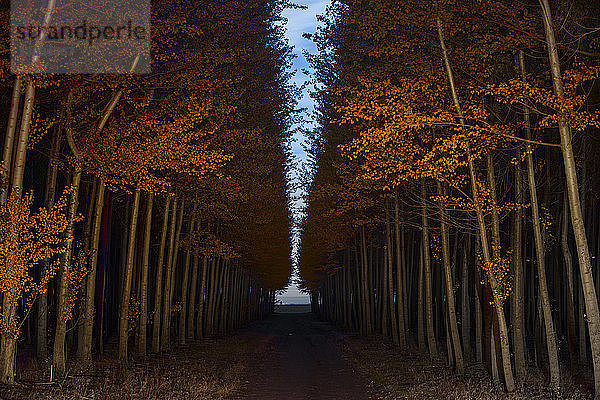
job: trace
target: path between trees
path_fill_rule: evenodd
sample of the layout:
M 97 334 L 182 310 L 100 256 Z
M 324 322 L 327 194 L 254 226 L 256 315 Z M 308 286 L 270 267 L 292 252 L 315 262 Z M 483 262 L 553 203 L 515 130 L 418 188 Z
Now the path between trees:
M 238 399 L 285 400 L 355 400 L 365 400 L 374 398 L 367 380 L 354 371 L 352 365 L 343 358 L 336 343 L 340 333 L 327 323 L 319 321 L 311 314 L 274 314 L 268 318 L 257 322 L 238 334 L 242 336 L 256 336 L 266 344 L 264 352 L 250 362 L 247 381 Z

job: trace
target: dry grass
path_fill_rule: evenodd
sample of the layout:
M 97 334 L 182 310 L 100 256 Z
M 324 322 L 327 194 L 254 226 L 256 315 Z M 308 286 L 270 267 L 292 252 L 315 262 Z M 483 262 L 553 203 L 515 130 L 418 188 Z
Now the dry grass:
M 232 399 L 243 387 L 249 358 L 264 350 L 255 337 L 237 335 L 231 337 L 193 342 L 184 346 L 178 346 L 163 355 L 152 355 L 146 358 L 131 360 L 125 379 L 118 379 L 117 359 L 110 357 L 104 357 L 95 361 L 92 367 L 85 369 L 74 363 L 70 364 L 68 377 L 54 383 L 49 383 L 49 373 L 47 364 L 29 362 L 21 373 L 19 382 L 11 387 L 0 387 L 0 400 L 74 399 L 183 399 L 187 400 L 206 399 Z
M 557 398 L 547 387 L 547 378 L 537 371 L 531 371 L 525 382 L 521 382 L 513 393 L 507 394 L 500 385 L 494 384 L 482 366 L 478 364 L 468 366 L 464 376 L 458 376 L 449 369 L 445 361 L 432 363 L 426 355 L 413 350 L 402 350 L 380 337 L 365 338 L 357 336 L 343 336 L 339 343 L 344 356 L 355 365 L 356 369 L 373 381 L 378 390 L 380 399 L 402 399 L 417 400 L 442 399 L 465 400 L 498 400 L 502 399 L 517 400 L 536 399 L 545 400 Z M 573 377 L 565 372 L 561 377 L 562 381 L 561 399 L 579 400 L 592 398 L 589 377 Z

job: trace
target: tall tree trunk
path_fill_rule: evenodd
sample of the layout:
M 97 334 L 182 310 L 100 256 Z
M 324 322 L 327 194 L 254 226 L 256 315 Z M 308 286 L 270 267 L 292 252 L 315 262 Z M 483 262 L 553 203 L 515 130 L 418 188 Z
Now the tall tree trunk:
M 566 291 L 567 311 L 566 309 L 567 319 L 567 330 L 570 361 L 572 370 L 576 370 L 579 365 L 579 359 L 577 349 L 576 327 L 575 318 L 574 291 L 573 264 L 571 252 L 569 247 L 568 236 L 569 223 L 568 219 L 568 203 L 567 194 L 565 193 L 564 197 L 562 214 L 561 229 L 561 247 L 564 259 L 565 274 L 567 279 Z
M 135 240 L 137 231 L 140 197 L 140 189 L 136 187 L 134 195 L 134 201 L 131 216 L 128 242 L 127 249 L 127 259 L 125 267 L 125 277 L 121 299 L 119 315 L 119 341 L 118 352 L 119 364 L 122 372 L 124 372 L 127 364 L 127 351 L 129 334 L 128 330 L 129 308 L 131 286 L 133 271 L 133 266 L 135 247 Z
M 0 199 L 0 207 L 6 203 L 11 186 L 14 194 L 20 197 L 22 193 L 22 185 L 26 156 L 26 148 L 35 92 L 34 86 L 30 83 L 27 86 L 21 127 L 18 138 L 15 165 L 12 169 L 11 162 L 13 148 L 13 144 L 8 142 L 13 139 L 8 134 L 5 140 L 5 145 L 3 157 L 4 167 L 5 168 L 2 186 L 4 190 Z M 14 381 L 15 371 L 16 339 L 19 334 L 11 329 L 4 329 L 1 334 L 0 343 L 0 383 L 7 384 L 12 384 Z M 16 306 L 8 296 L 2 295 L 3 324 L 11 328 L 17 325 L 16 314 Z M 13 93 L 13 102 L 14 96 L 18 96 L 18 93 Z M 12 178 L 8 177 L 12 172 Z M 7 148 L 9 144 L 11 148 Z
M 441 232 L 443 260 L 444 276 L 446 292 L 446 300 L 448 316 L 447 319 L 448 329 L 451 339 L 452 349 L 454 350 L 453 359 L 455 363 L 457 374 L 464 374 L 464 366 L 462 350 L 458 331 L 452 276 L 449 243 L 449 235 L 447 225 L 447 218 L 445 205 L 441 199 L 439 205 L 441 220 Z M 436 180 L 438 195 L 442 198 L 446 195 L 441 183 Z M 447 353 L 451 353 L 450 347 Z
M 106 216 L 101 223 L 103 230 L 101 238 L 102 247 L 101 268 L 100 286 L 98 303 L 97 320 L 97 333 L 98 353 L 102 355 L 104 351 L 105 311 L 106 274 L 110 245 L 110 235 L 112 224 L 112 217 L 113 201 L 110 192 L 105 194 L 108 198 Z
M 140 289 L 140 315 L 138 335 L 138 354 L 142 356 L 146 356 L 147 346 L 147 314 L 148 306 L 147 302 L 149 259 L 152 220 L 153 202 L 153 193 L 149 191 L 147 202 L 145 223 L 144 241 L 142 259 L 142 265 Z
M 420 250 L 419 264 L 418 285 L 417 320 L 417 328 L 418 346 L 421 351 L 425 349 L 425 335 L 424 312 L 424 295 L 423 297 L 424 289 L 424 247 L 421 241 Z
M 365 311 L 364 315 L 365 321 L 365 330 L 366 334 L 370 334 L 374 331 L 372 330 L 371 315 L 371 308 L 370 304 L 371 302 L 368 289 L 368 269 L 367 252 L 365 232 L 364 225 L 361 228 L 361 250 L 362 258 L 361 263 L 362 267 L 361 270 L 362 274 L 361 281 L 362 279 L 363 304 Z
M 162 295 L 162 287 L 164 263 L 164 257 L 168 225 L 170 207 L 172 199 L 169 195 L 166 200 L 165 208 L 163 216 L 163 221 L 161 233 L 161 238 L 157 268 L 157 273 L 155 287 L 155 295 L 153 319 L 152 346 L 152 352 L 157 353 L 160 351 L 160 339 L 161 317 Z M 175 213 L 172 220 L 175 221 Z
M 207 291 L 206 302 L 205 331 L 207 336 L 212 336 L 213 332 L 213 313 L 215 292 L 216 280 L 216 272 L 219 258 L 212 258 L 210 266 L 210 277 L 208 281 L 208 286 Z
M 2 160 L 3 168 L 1 171 L 0 190 L 0 206 L 6 204 L 10 187 L 10 177 L 11 171 L 12 155 L 14 144 L 15 133 L 18 120 L 19 102 L 21 94 L 21 75 L 16 75 L 13 89 L 6 134 L 4 141 L 3 156 Z
M 175 290 L 175 282 L 177 263 L 179 259 L 180 242 L 181 232 L 183 225 L 184 220 L 183 218 L 185 210 L 185 202 L 182 198 L 180 207 L 181 211 L 178 222 L 176 234 L 175 239 L 173 258 L 172 265 L 171 278 L 169 282 L 169 305 L 172 306 L 173 304 L 173 298 Z M 170 316 L 169 319 L 170 322 Z M 170 323 L 169 326 L 170 329 Z
M 545 266 L 545 251 L 540 224 L 539 208 L 537 196 L 536 182 L 534 172 L 534 168 L 531 145 L 527 145 L 527 171 L 531 204 L 534 237 L 539 286 L 539 293 L 543 315 L 544 324 L 550 371 L 550 385 L 554 391 L 560 390 L 560 374 L 558 362 L 558 356 L 549 296 L 547 286 Z
M 71 318 L 68 314 L 72 311 L 67 309 L 67 299 L 69 287 L 69 279 L 74 243 L 74 224 L 78 206 L 78 201 L 79 189 L 81 178 L 81 158 L 77 149 L 73 141 L 71 127 L 71 110 L 73 98 L 73 92 L 71 91 L 68 96 L 67 105 L 67 141 L 74 156 L 76 165 L 73 174 L 71 187 L 69 211 L 68 212 L 68 224 L 66 233 L 67 243 L 60 270 L 60 278 L 57 291 L 57 297 L 58 301 L 56 313 L 56 324 L 53 351 L 53 365 L 56 376 L 64 376 L 66 369 L 65 342 L 67 320 Z
M 88 266 L 91 261 L 91 256 L 89 252 L 91 245 L 90 241 L 92 236 L 92 225 L 95 208 L 95 202 L 98 190 L 99 190 L 97 181 L 94 176 L 91 185 L 88 185 L 87 198 L 87 209 L 86 213 L 82 244 L 82 250 L 88 254 L 87 260 Z M 85 300 L 85 297 L 79 301 L 79 319 L 77 325 L 77 355 L 80 359 L 83 351 L 83 347 L 85 332 L 85 320 L 87 316 Z M 87 283 L 84 279 L 81 284 L 81 292 L 83 296 L 85 296 Z
M 194 332 L 195 314 L 197 306 L 196 299 L 198 280 L 198 276 L 199 258 L 197 254 L 193 254 L 193 259 L 192 276 L 190 286 L 190 293 L 189 306 L 187 321 L 187 336 L 192 339 L 194 338 Z
M 483 321 L 481 299 L 481 280 L 478 263 L 476 257 L 474 288 L 475 325 L 475 337 L 476 359 L 477 362 L 483 362 Z M 479 235 L 475 235 L 475 254 L 478 254 L 480 249 L 480 239 Z
M 173 208 L 173 213 L 169 235 L 169 245 L 164 286 L 162 319 L 161 326 L 161 336 L 160 347 L 163 351 L 167 350 L 170 344 L 169 342 L 170 338 L 170 325 L 171 303 L 170 288 L 171 276 L 173 272 L 174 248 L 176 232 L 175 234 L 178 211 L 178 199 L 175 197 Z M 181 207 L 181 215 L 183 212 L 183 207 Z
M 399 206 L 397 193 L 394 197 L 394 223 L 396 260 L 396 281 L 397 289 L 396 300 L 398 316 L 398 340 L 400 346 L 406 346 L 406 335 L 405 320 L 406 316 L 405 311 L 405 304 L 403 276 L 402 268 L 403 264 L 402 260 L 404 248 L 401 246 L 400 237 Z
M 54 205 L 56 189 L 58 166 L 57 159 L 60 147 L 62 133 L 60 128 L 56 128 L 52 140 L 49 164 L 47 175 L 44 201 L 45 207 L 49 209 Z M 38 300 L 37 307 L 36 352 L 37 358 L 41 360 L 47 358 L 47 336 L 48 304 L 47 283 L 45 289 Z M 50 259 L 44 262 L 44 269 L 48 268 Z
M 382 334 L 386 337 L 390 337 L 389 316 L 389 312 L 388 307 L 389 303 L 388 298 L 389 294 L 388 289 L 388 282 L 390 279 L 388 271 L 389 271 L 388 264 L 388 258 L 389 247 L 384 246 L 383 253 L 383 261 L 381 264 L 381 268 L 376 264 L 379 271 L 380 279 L 377 279 L 380 283 L 378 294 L 381 304 L 380 310 L 381 314 L 382 330 Z M 386 223 L 387 226 L 387 220 Z
M 513 329 L 513 346 L 515 358 L 515 372 L 518 379 L 523 379 L 526 372 L 524 326 L 524 285 L 525 277 L 523 267 L 522 223 L 523 219 L 523 212 L 521 207 L 523 203 L 521 182 L 522 176 L 520 163 L 515 164 L 515 189 L 517 208 L 514 212 L 513 231 L 513 269 L 514 279 L 513 283 L 514 287 L 511 306 Z M 518 157 L 521 156 L 519 151 Z
M 560 374 L 558 360 L 558 355 L 550 302 L 547 286 L 545 266 L 545 248 L 540 223 L 539 208 L 533 158 L 531 145 L 527 144 L 526 149 L 527 171 L 532 214 L 532 218 L 536 257 L 539 285 L 539 294 L 542 308 L 550 373 L 550 385 L 554 391 L 560 391 Z M 529 110 L 525 106 L 525 115 L 527 139 L 530 139 L 528 126 L 529 120 Z M 522 51 L 520 55 L 521 73 L 524 78 L 524 65 Z
M 156 288 L 154 292 L 154 312 L 152 316 L 152 352 L 157 353 L 160 351 L 160 320 L 161 314 L 160 310 L 162 305 L 162 287 L 165 252 L 165 246 L 167 239 L 167 231 L 169 224 L 169 210 L 171 206 L 171 196 L 168 196 L 165 205 L 165 210 L 163 214 L 163 222 L 160 239 L 160 247 L 158 255 L 158 263 L 156 267 Z M 175 220 L 175 216 L 173 216 L 173 220 Z
M 491 152 L 488 152 L 486 157 L 488 186 L 490 194 L 490 199 L 493 205 L 491 215 L 492 254 L 494 262 L 501 262 L 500 223 L 500 217 L 498 209 L 496 190 L 496 182 L 494 164 L 493 158 Z M 502 369 L 502 364 L 506 361 L 498 353 L 501 349 L 501 345 L 497 341 L 497 335 L 499 328 L 497 320 L 497 314 L 493 319 L 494 328 L 490 330 L 491 336 L 491 342 L 490 351 L 493 352 L 491 360 L 492 374 L 495 380 L 499 382 L 498 370 Z
M 217 315 L 218 321 L 218 331 L 220 335 L 224 335 L 226 332 L 224 324 L 228 310 L 229 288 L 230 268 L 230 260 L 226 259 L 223 271 L 221 288 L 222 286 L 222 293 L 221 298 L 220 309 Z M 265 313 L 267 312 L 265 309 Z
M 487 273 L 488 278 L 493 295 L 497 315 L 500 340 L 500 345 L 502 356 L 503 373 L 507 391 L 512 392 L 514 389 L 514 379 L 512 371 L 508 338 L 508 332 L 502 304 L 499 286 L 493 273 Z M 489 251 L 486 227 L 483 212 L 480 203 L 474 165 L 469 143 L 466 142 L 467 151 L 468 167 L 470 174 L 473 199 L 475 205 L 482 248 L 486 265 L 491 265 L 492 260 Z M 437 22 L 437 28 L 450 87 L 453 100 L 462 126 L 464 126 L 464 119 L 457 93 L 453 75 L 444 40 L 440 19 L 438 17 Z
M 412 251 L 408 252 L 403 250 L 407 248 L 405 240 L 405 228 L 404 224 L 400 224 L 400 248 L 403 249 L 400 257 L 400 268 L 402 275 L 402 296 L 403 300 L 402 303 L 403 307 L 404 323 L 405 330 L 408 330 L 410 325 L 410 318 L 408 293 L 410 293 L 410 287 L 407 285 L 413 281 L 408 279 L 408 265 L 413 265 L 414 255 L 414 246 L 410 247 Z M 411 230 L 411 243 L 414 243 L 415 237 L 415 232 Z M 410 263 L 407 257 L 411 258 Z
M 423 250 L 424 272 L 425 300 L 425 317 L 428 347 L 431 358 L 437 358 L 438 356 L 437 348 L 434 329 L 433 312 L 433 304 L 432 281 L 431 265 L 429 243 L 428 212 L 426 203 L 427 201 L 425 185 L 424 181 L 421 182 L 422 220 L 422 242 Z
M 571 133 L 567 122 L 562 116 L 559 120 L 559 130 L 561 142 L 561 147 L 566 177 L 571 218 L 578 254 L 581 281 L 585 300 L 587 318 L 594 373 L 595 398 L 600 398 L 600 312 L 591 267 L 591 261 L 578 190 L 578 181 L 572 145 Z M 553 84 L 554 93 L 559 99 L 564 99 L 564 94 L 560 63 L 555 38 L 550 8 L 548 0 L 539 0 L 543 11 L 543 19 Z
M 19 196 L 21 195 L 22 191 L 23 178 L 25 169 L 27 146 L 33 109 L 35 94 L 35 88 L 30 80 L 27 85 L 25 95 L 23 111 L 21 119 L 21 126 L 18 139 L 11 182 L 12 190 Z
M 73 174 L 69 212 L 68 216 L 69 220 L 66 235 L 69 239 L 67 243 L 67 248 L 64 254 L 60 274 L 60 279 L 57 294 L 58 301 L 56 315 L 56 326 L 54 339 L 53 360 L 53 364 L 55 376 L 64 376 L 66 369 L 65 342 L 66 332 L 66 325 L 68 317 L 67 312 L 66 305 L 69 287 L 69 278 L 72 255 L 73 251 L 74 221 L 78 205 L 78 195 L 81 176 L 81 169 L 77 168 Z
M 106 182 L 104 177 L 100 177 L 97 189 L 94 213 L 90 251 L 90 261 L 88 269 L 89 271 L 87 277 L 83 325 L 79 328 L 83 330 L 82 340 L 79 344 L 78 355 L 81 360 L 88 365 L 91 361 L 91 354 L 94 318 L 95 311 L 94 306 L 96 277 L 100 231 L 104 201 Z
M 471 318 L 470 307 L 471 303 L 469 293 L 469 274 L 468 267 L 469 263 L 470 245 L 471 240 L 469 235 L 465 235 L 463 243 L 463 252 L 461 274 L 461 282 L 462 280 L 461 289 L 461 326 L 463 350 L 468 358 L 471 354 Z
M 196 318 L 197 318 L 196 327 L 196 337 L 199 339 L 203 338 L 204 334 L 204 316 L 206 279 L 208 270 L 208 260 L 206 256 L 203 256 L 202 272 L 199 290 L 198 312 Z
M 221 257 L 219 257 L 219 262 L 216 264 L 214 284 L 212 293 L 211 298 L 211 305 L 210 309 L 209 316 L 211 322 L 210 329 L 211 335 L 214 335 L 218 333 L 218 312 L 220 301 L 222 298 L 221 291 L 222 285 L 222 281 L 225 268 L 225 260 Z M 258 312 L 258 316 L 262 315 L 261 314 L 262 297 L 259 297 Z M 262 290 L 261 293 L 262 296 Z
M 180 313 L 179 324 L 179 343 L 184 345 L 186 338 L 186 321 L 188 306 L 188 288 L 189 268 L 192 254 L 191 253 L 191 249 L 187 249 L 186 254 L 184 265 L 183 279 L 182 283 L 181 294 L 182 308 Z M 190 222 L 188 236 L 192 235 L 195 227 L 196 211 L 197 206 L 195 202 L 193 213 Z

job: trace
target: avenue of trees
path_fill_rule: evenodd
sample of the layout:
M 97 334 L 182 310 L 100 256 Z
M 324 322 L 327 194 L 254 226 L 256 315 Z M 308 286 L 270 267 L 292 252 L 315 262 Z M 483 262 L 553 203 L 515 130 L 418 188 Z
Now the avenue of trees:
M 512 391 L 532 367 L 543 371 L 552 390 L 561 392 L 561 373 L 593 373 L 596 398 L 600 398 L 600 318 L 598 292 L 600 285 L 600 183 L 598 179 L 600 119 L 600 2 L 577 0 L 438 0 L 339 0 L 323 16 L 323 27 L 312 37 L 320 51 L 309 58 L 317 72 L 314 78 L 321 126 L 310 137 L 311 174 L 302 231 L 299 265 L 303 286 L 311 295 L 313 311 L 338 325 L 365 334 L 380 333 L 401 346 L 417 346 L 435 359 L 445 357 L 459 375 L 470 362 L 483 362 L 492 379 Z
M 3 154 L 0 165 L 0 382 L 9 384 L 19 377 L 15 368 L 25 349 L 33 349 L 37 358 L 51 362 L 54 377 L 63 377 L 71 360 L 89 364 L 98 353 L 114 354 L 123 373 L 130 357 L 168 350 L 172 344 L 223 334 L 272 311 L 276 291 L 286 286 L 291 271 L 289 234 L 290 228 L 286 183 L 290 117 L 294 105 L 285 69 L 290 61 L 290 51 L 282 39 L 280 16 L 284 3 L 278 0 L 225 1 L 215 0 L 197 2 L 157 0 L 152 2 L 152 73 L 135 75 L 136 54 L 131 55 L 131 74 L 61 75 L 29 74 L 16 76 L 9 73 L 8 5 L 3 2 L 0 83 Z M 56 2 L 49 0 L 44 24 L 51 20 Z

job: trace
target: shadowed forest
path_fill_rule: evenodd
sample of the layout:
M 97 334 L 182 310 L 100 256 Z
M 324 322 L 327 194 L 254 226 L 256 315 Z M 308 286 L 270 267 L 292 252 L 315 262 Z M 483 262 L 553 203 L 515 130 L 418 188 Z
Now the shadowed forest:
M 600 166 L 600 1 L 578 0 L 335 0 L 318 19 L 318 30 L 303 35 L 317 50 L 304 52 L 308 70 L 293 70 L 294 51 L 285 36 L 287 22 L 282 12 L 307 8 L 284 0 L 153 0 L 149 14 L 150 73 L 143 71 L 141 52 L 104 53 L 126 66 L 121 73 L 49 73 L 51 62 L 38 54 L 52 39 L 50 25 L 69 9 L 69 0 L 47 0 L 42 8 L 31 2 L 1 3 L 0 78 L 2 149 L 0 174 L 0 399 L 490 399 L 600 399 L 600 184 L 597 171 Z M 17 15 L 44 28 L 32 40 L 33 51 L 25 69 L 15 73 L 14 33 L 10 21 Z M 295 305 L 276 306 L 276 298 L 293 282 L 311 297 L 310 313 Z M 307 73 L 315 111 L 310 124 L 299 102 L 305 88 L 294 85 L 295 74 Z M 83 44 L 74 45 L 66 63 L 75 69 Z M 106 15 L 112 12 L 86 0 L 77 4 Z M 302 146 L 308 156 L 297 158 L 296 147 Z

